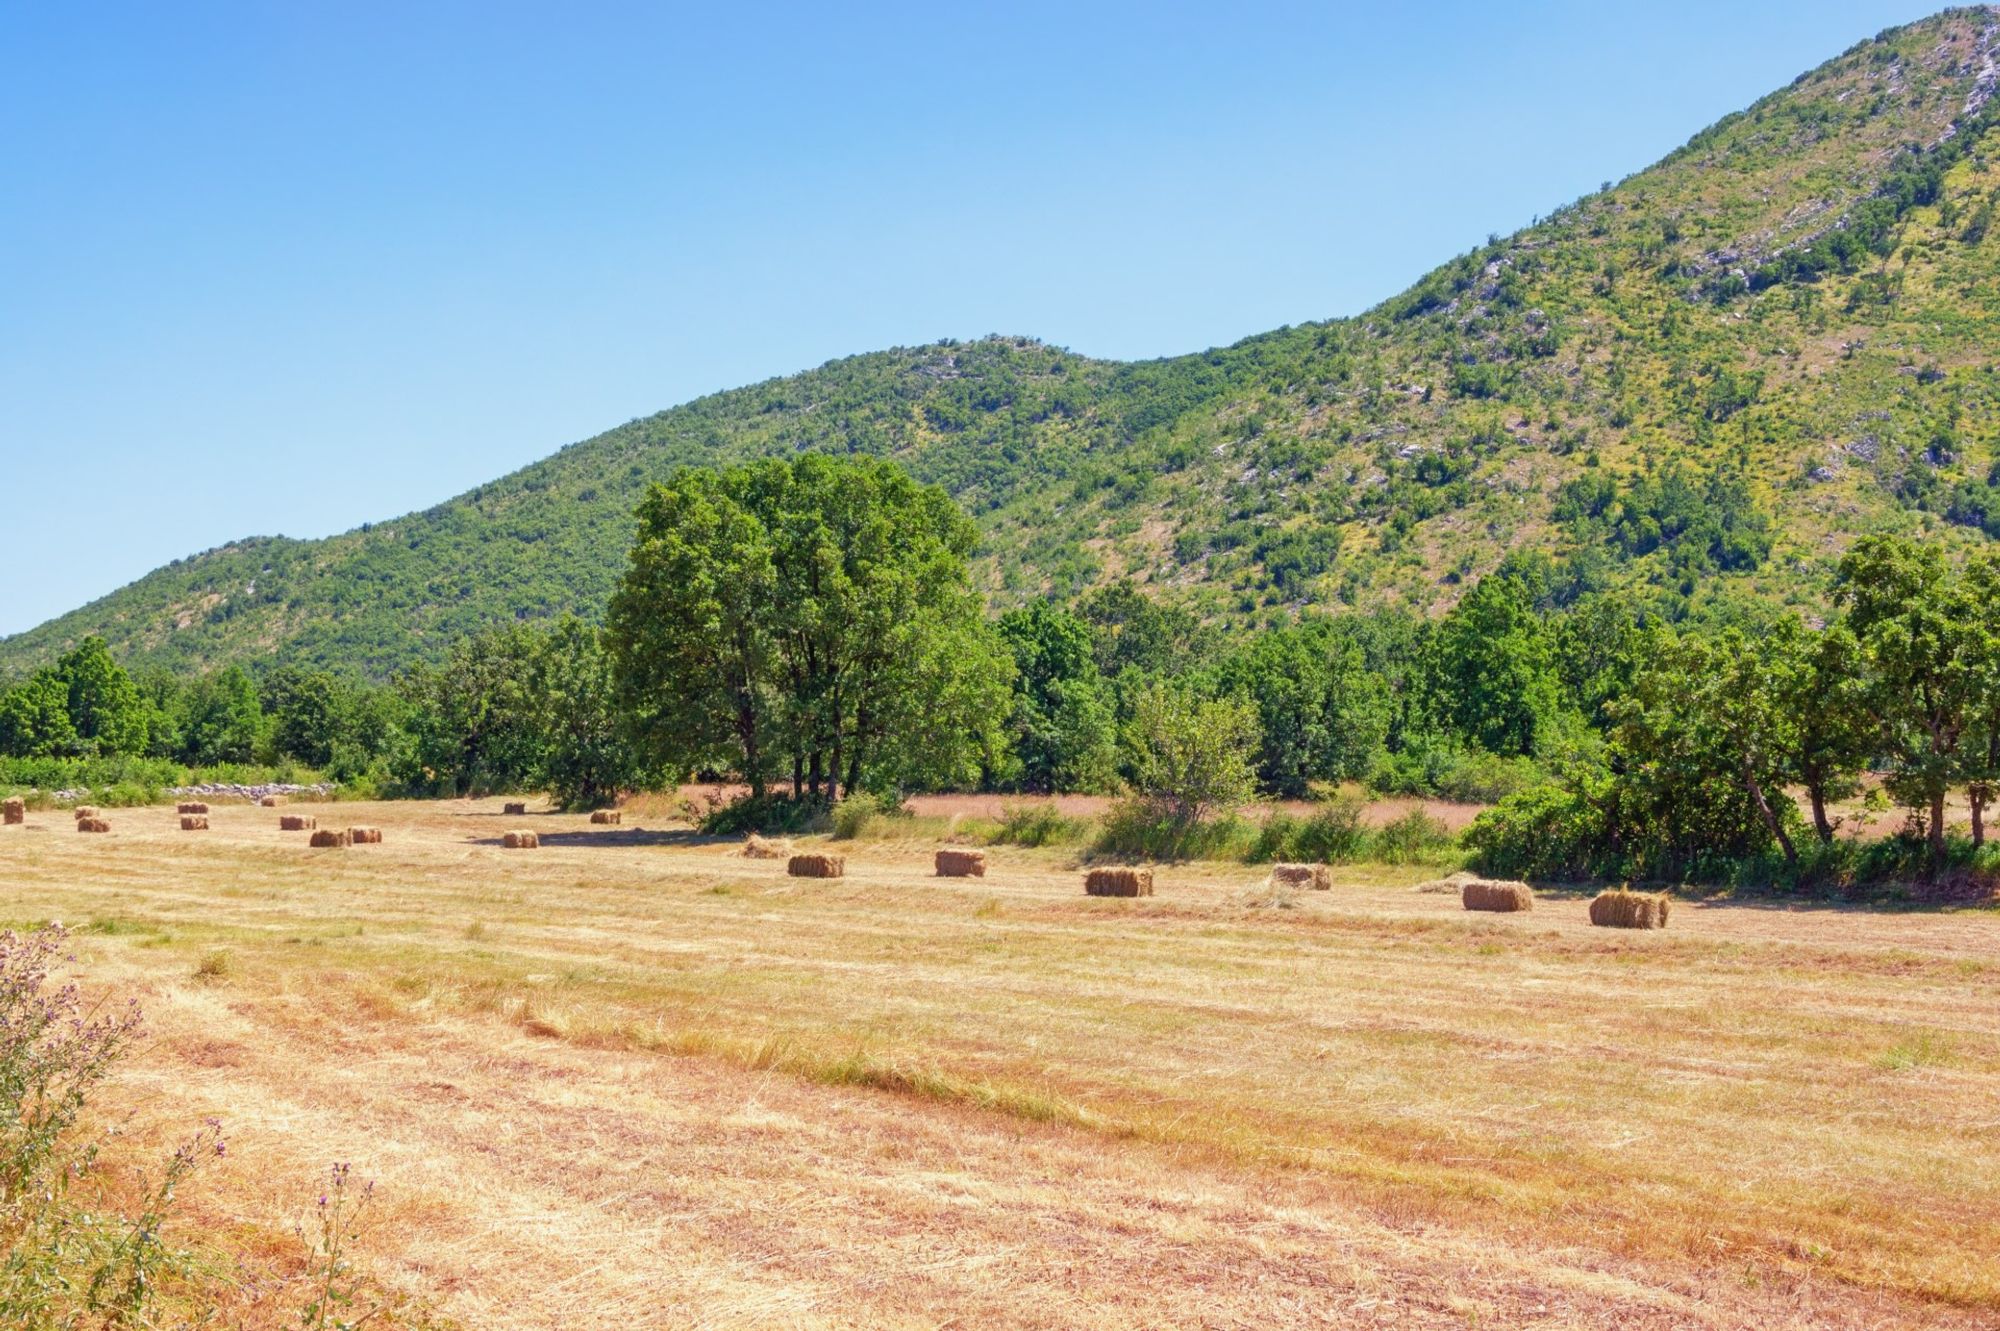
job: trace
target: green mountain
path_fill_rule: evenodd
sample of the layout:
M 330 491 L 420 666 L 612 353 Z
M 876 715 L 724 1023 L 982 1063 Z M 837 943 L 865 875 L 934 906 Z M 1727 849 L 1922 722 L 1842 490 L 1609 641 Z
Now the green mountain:
M 1032 340 L 999 338 L 878 352 L 700 400 L 622 426 L 436 507 L 320 541 L 248 539 L 182 560 L 53 622 L 0 642 L 0 674 L 26 668 L 93 632 L 126 657 L 192 667 L 262 655 L 385 672 L 496 620 L 600 609 L 621 572 L 633 508 L 645 484 L 683 466 L 814 448 L 890 455 L 959 496 L 986 533 L 980 573 L 999 604 L 1127 576 L 1221 620 L 1264 623 L 1311 606 L 1394 601 L 1435 608 L 1505 558 L 1548 553 L 1564 586 L 1635 584 L 1679 607 L 1738 594 L 1811 598 L 1852 536 L 1889 527 L 1968 544 L 2000 536 L 2000 381 L 1994 363 L 2000 328 L 2000 9 L 1960 9 L 1871 39 L 1698 135 L 1661 163 L 1452 261 L 1364 316 L 1280 330 L 1200 354 L 1140 363 L 1095 361 Z

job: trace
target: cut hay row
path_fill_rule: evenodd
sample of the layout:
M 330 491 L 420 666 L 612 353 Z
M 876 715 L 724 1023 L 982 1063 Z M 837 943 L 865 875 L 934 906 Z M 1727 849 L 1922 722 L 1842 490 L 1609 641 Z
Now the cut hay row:
M 1593 926 L 1641 929 L 1666 928 L 1671 904 L 1670 898 L 1665 893 L 1644 893 L 1621 889 L 1602 892 L 1592 900 L 1589 907 L 1589 920 Z
M 6 825 L 18 825 L 26 823 L 26 807 L 25 800 L 18 798 L 9 798 L 0 803 L 0 820 Z
M 1331 886 L 1331 876 L 1329 867 L 1322 864 L 1302 864 L 1280 863 L 1273 866 L 1269 878 L 1269 884 L 1274 887 L 1306 888 L 1312 890 L 1329 890 Z
M 807 878 L 844 878 L 845 868 L 844 856 L 839 855 L 818 853 L 792 856 L 788 862 L 787 871 L 789 876 Z
M 202 802 L 182 802 L 177 805 L 177 813 L 181 815 L 207 815 L 210 811 L 209 805 Z
M 788 858 L 793 850 L 789 840 L 768 838 L 752 833 L 747 838 L 741 852 L 744 857 L 755 859 L 775 859 Z
M 317 829 L 316 817 L 301 815 L 280 815 L 280 831 L 313 831 Z
M 370 827 L 354 827 L 347 830 L 351 843 L 356 845 L 369 844 L 379 844 L 383 838 L 380 828 Z
M 508 802 L 503 805 L 503 816 L 525 816 L 527 812 L 526 802 Z
M 1154 892 L 1153 874 L 1151 868 L 1129 867 L 1111 867 L 1090 870 L 1086 875 L 1085 889 L 1088 896 L 1129 897 L 1152 896 Z
M 978 850 L 943 849 L 935 852 L 935 875 L 942 877 L 985 877 L 987 864 L 986 852 Z
M 537 833 L 530 831 L 511 831 L 504 834 L 502 841 L 503 847 L 509 849 L 539 849 L 539 838 Z
M 593 825 L 622 825 L 622 811 L 616 810 L 596 810 L 590 815 L 590 820 Z
M 345 848 L 351 844 L 351 837 L 346 830 L 322 829 L 313 831 L 308 844 L 313 848 Z
M 98 817 L 78 818 L 76 825 L 77 831 L 84 833 L 108 833 L 111 829 L 108 821 Z
M 184 832 L 209 830 L 209 822 L 207 816 L 198 814 L 182 814 L 179 818 L 180 829 Z

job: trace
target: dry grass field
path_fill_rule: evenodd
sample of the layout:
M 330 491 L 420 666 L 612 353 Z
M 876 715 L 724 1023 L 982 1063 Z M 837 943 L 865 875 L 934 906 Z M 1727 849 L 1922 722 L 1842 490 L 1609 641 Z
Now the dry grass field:
M 1167 869 L 1152 900 L 1091 900 L 1059 854 L 994 847 L 986 880 L 931 878 L 928 843 L 850 842 L 848 879 L 805 882 L 659 823 L 592 830 L 582 816 L 503 817 L 496 802 L 318 806 L 322 826 L 379 825 L 383 844 L 313 852 L 269 810 L 217 806 L 211 832 L 182 834 L 170 810 L 113 810 L 111 835 L 77 836 L 61 812 L 0 830 L 0 893 L 10 923 L 69 922 L 89 983 L 143 1001 L 154 1036 L 115 1084 L 126 1143 L 163 1143 L 207 1113 L 224 1119 L 230 1157 L 197 1179 L 180 1237 L 279 1261 L 291 1221 L 327 1163 L 347 1159 L 380 1190 L 361 1256 L 378 1278 L 470 1328 L 763 1327 L 1995 1327 L 2000 1319 L 2000 915 L 1684 905 L 1658 935 L 1590 929 L 1583 900 L 1545 897 L 1531 914 L 1471 918 L 1452 897 L 1411 891 L 1422 870 L 1339 870 L 1333 891 L 1276 896 L 1240 865 Z M 541 832 L 541 850 L 504 851 L 499 835 L 517 825 Z

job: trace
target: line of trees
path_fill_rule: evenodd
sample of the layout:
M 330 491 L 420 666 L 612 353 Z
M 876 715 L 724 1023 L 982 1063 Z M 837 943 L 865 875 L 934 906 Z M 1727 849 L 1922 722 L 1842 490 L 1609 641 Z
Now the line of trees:
M 0 693 L 0 758 L 146 754 L 197 766 L 291 760 L 391 793 L 460 794 L 539 788 L 576 807 L 696 777 L 744 781 L 759 806 L 822 807 L 861 791 L 887 797 L 923 789 L 1134 792 L 1171 821 L 1198 820 L 1253 794 L 1300 799 L 1357 780 L 1378 791 L 1498 802 L 1469 836 L 1487 867 L 1541 877 L 1810 877 L 1840 840 L 1837 808 L 1877 772 L 1930 871 L 1983 848 L 2000 777 L 2000 556 L 1953 568 L 1935 547 L 1882 536 L 1858 541 L 1843 561 L 1822 623 L 1776 607 L 1720 601 L 1708 620 L 1672 623 L 1639 598 L 1582 590 L 1556 560 L 1513 557 L 1436 620 L 1394 610 L 1321 616 L 1231 639 L 1125 581 L 988 617 L 969 575 L 973 525 L 946 495 L 882 460 L 809 454 L 718 471 L 689 470 L 648 492 L 628 573 L 602 630 L 577 620 L 504 626 L 455 643 L 442 660 L 376 686 L 308 669 L 226 670 L 195 680 L 124 671 L 95 640 Z M 1946 816 L 1955 791 L 1970 811 L 1966 836 L 1954 841 Z

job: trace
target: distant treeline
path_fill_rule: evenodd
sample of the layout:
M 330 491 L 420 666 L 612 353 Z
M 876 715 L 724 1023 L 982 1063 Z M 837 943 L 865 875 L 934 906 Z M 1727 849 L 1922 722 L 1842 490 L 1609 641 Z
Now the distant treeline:
M 255 674 L 235 666 L 195 679 L 125 670 L 93 639 L 0 694 L 0 755 L 27 760 L 139 754 L 194 766 L 292 761 L 385 794 L 465 794 L 537 788 L 574 807 L 699 776 L 746 781 L 756 822 L 865 793 L 878 800 L 920 790 L 1132 792 L 1167 822 L 1212 818 L 1237 796 L 1310 797 L 1358 781 L 1379 792 L 1498 802 L 1466 838 L 1487 867 L 1534 877 L 1756 878 L 1773 881 L 1938 868 L 1979 853 L 2000 768 L 2000 557 L 1953 569 L 1935 548 L 1879 536 L 1856 543 L 1815 623 L 1788 609 L 1744 603 L 1711 621 L 1672 623 L 1616 592 L 1580 592 L 1561 564 L 1540 555 L 1508 561 L 1435 622 L 1398 610 L 1316 616 L 1266 631 L 1226 633 L 1124 581 L 988 618 L 968 579 L 973 527 L 941 489 L 917 484 L 891 462 L 810 455 L 718 471 L 690 469 L 648 493 L 626 581 L 602 630 L 574 619 L 488 630 L 383 686 L 290 666 Z M 1904 834 L 1862 866 L 1833 809 L 1880 771 L 1881 795 L 1909 812 Z M 1945 823 L 1954 790 L 1972 811 L 1961 839 Z

